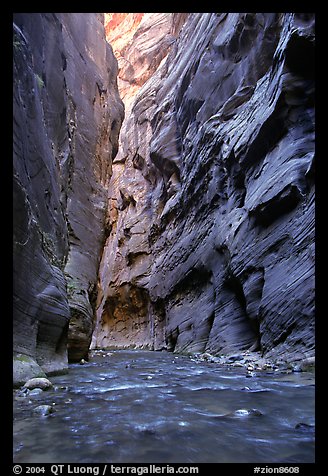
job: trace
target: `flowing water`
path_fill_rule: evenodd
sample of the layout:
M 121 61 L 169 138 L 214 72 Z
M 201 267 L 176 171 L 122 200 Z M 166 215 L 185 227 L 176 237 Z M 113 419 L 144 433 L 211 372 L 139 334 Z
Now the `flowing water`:
M 14 462 L 31 463 L 231 463 L 303 463 L 314 461 L 314 381 L 312 373 L 257 372 L 250 375 L 244 368 L 228 368 L 205 362 L 195 362 L 187 356 L 179 356 L 166 352 L 130 351 L 117 351 L 110 353 L 100 352 L 85 365 L 71 364 L 68 375 L 52 377 L 53 389 L 40 394 L 14 398 Z M 47 416 L 36 415 L 32 410 L 40 404 L 52 404 L 54 412 Z

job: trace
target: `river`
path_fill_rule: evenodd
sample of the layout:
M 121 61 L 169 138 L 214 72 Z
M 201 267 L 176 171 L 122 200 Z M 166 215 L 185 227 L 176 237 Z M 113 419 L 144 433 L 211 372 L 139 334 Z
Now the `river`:
M 133 351 L 98 352 L 86 365 L 70 364 L 68 374 L 51 378 L 54 388 L 40 394 L 14 398 L 14 463 L 33 463 L 309 463 L 314 462 L 314 411 L 315 393 L 313 373 L 284 373 L 271 371 L 249 372 L 242 368 L 230 368 L 207 362 L 197 362 L 187 356 L 177 355 L 168 352 Z M 52 405 L 54 412 L 46 417 L 34 414 L 32 409 L 42 404 Z

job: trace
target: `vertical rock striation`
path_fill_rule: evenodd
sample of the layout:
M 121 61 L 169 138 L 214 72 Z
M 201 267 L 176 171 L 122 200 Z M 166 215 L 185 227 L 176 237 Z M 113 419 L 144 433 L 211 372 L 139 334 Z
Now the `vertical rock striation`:
M 166 58 L 188 14 L 182 13 L 107 13 L 105 16 L 105 27 L 107 40 L 111 45 L 118 60 L 119 73 L 118 74 L 118 85 L 121 97 L 124 102 L 126 110 L 130 111 L 130 106 L 141 86 L 153 75 L 160 65 Z M 124 136 L 123 132 L 120 136 Z
M 193 13 L 177 19 L 177 14 L 166 14 L 166 30 L 171 32 L 170 42 L 165 35 L 158 40 L 169 43 L 168 50 L 152 64 L 152 53 L 156 50 L 157 36 L 151 34 L 151 26 L 142 18 L 133 36 L 140 39 L 134 56 L 133 45 L 125 46 L 122 57 L 135 59 L 126 69 L 126 81 L 133 85 L 127 118 L 122 129 L 120 151 L 113 164 L 113 176 L 109 186 L 108 233 L 100 268 L 96 328 L 92 346 L 166 348 L 179 352 L 206 351 L 216 354 L 252 349 L 274 358 L 285 357 L 291 360 L 313 356 L 314 347 L 314 17 L 310 14 L 244 13 Z M 135 58 L 149 59 L 147 70 L 153 73 L 140 84 L 145 72 Z M 135 84 L 140 86 L 132 102 Z M 180 26 L 174 31 L 175 20 Z M 148 41 L 141 41 L 143 33 Z
M 14 383 L 18 384 L 33 376 L 61 372 L 67 367 L 67 332 L 69 354 L 73 360 L 85 356 L 91 339 L 94 298 L 99 260 L 104 238 L 104 225 L 107 196 L 106 190 L 111 170 L 111 161 L 117 151 L 117 140 L 123 114 L 123 107 L 118 95 L 116 81 L 117 63 L 110 48 L 106 43 L 102 15 L 92 14 L 32 14 L 14 14 L 13 52 L 14 57 L 14 257 Z
M 245 13 L 61 14 L 19 14 L 14 15 L 14 382 L 18 384 L 33 376 L 62 372 L 67 364 L 67 348 L 70 360 L 77 361 L 87 355 L 94 326 L 93 347 L 141 347 L 186 352 L 230 353 L 247 349 L 260 350 L 265 356 L 294 360 L 314 356 L 314 19 L 312 14 Z M 124 110 L 117 89 L 117 78 L 127 114 L 118 140 Z M 105 39 L 105 32 L 118 58 L 118 64 Z
M 153 312 L 149 307 L 149 295 L 143 279 L 148 280 L 153 259 L 150 249 L 149 232 L 152 222 L 150 205 L 153 191 L 153 181 L 156 177 L 156 169 L 150 160 L 149 147 L 151 135 L 150 119 L 154 111 L 154 102 L 148 87 L 155 75 L 166 62 L 187 14 L 147 13 L 136 22 L 134 17 L 126 17 L 127 14 L 109 14 L 112 24 L 117 25 L 115 29 L 107 32 L 107 39 L 113 42 L 113 48 L 119 59 L 119 82 L 120 92 L 125 103 L 126 117 L 121 129 L 119 151 L 113 163 L 113 172 L 109 186 L 108 228 L 110 232 L 106 242 L 99 274 L 99 289 L 97 303 L 97 318 L 93 346 L 144 347 L 153 348 L 153 339 L 149 331 L 153 326 L 152 318 Z M 136 127 L 135 120 L 140 111 L 138 122 L 141 127 Z M 161 334 L 158 344 L 162 347 L 163 338 Z M 145 87 L 146 94 L 141 94 Z
M 64 189 L 69 227 L 70 248 L 65 269 L 68 285 L 68 294 L 71 314 L 68 345 L 69 359 L 78 360 L 87 356 L 93 329 L 93 310 L 95 298 L 98 268 L 105 235 L 105 219 L 107 204 L 107 190 L 111 169 L 111 163 L 118 150 L 118 136 L 123 116 L 123 106 L 119 98 L 117 88 L 117 63 L 111 50 L 106 43 L 102 19 L 95 14 L 62 14 L 64 24 L 63 38 L 67 54 L 65 74 L 65 85 L 68 102 L 66 110 L 68 129 L 68 147 L 61 150 L 67 173 L 67 185 Z

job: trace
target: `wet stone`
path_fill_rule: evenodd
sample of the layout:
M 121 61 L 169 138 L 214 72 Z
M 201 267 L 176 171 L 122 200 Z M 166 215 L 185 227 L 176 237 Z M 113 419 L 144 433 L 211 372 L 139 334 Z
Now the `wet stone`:
M 52 383 L 46 378 L 31 378 L 33 379 L 29 379 L 24 385 L 23 388 L 25 388 L 29 390 L 32 390 L 36 388 L 39 388 L 43 390 L 47 390 L 53 387 Z
M 33 409 L 33 413 L 36 414 L 43 416 L 47 416 L 53 413 L 53 407 L 50 405 L 40 405 Z
M 40 388 L 36 388 L 32 390 L 31 390 L 28 395 L 31 396 L 35 396 L 39 395 L 43 393 L 43 390 Z
M 295 424 L 295 429 L 306 433 L 313 433 L 315 429 L 315 426 L 313 425 L 302 422 Z
M 68 390 L 68 386 L 58 386 L 58 385 L 54 387 L 54 390 L 57 391 L 66 391 Z
M 28 394 L 28 389 L 23 387 L 23 388 L 15 392 L 15 398 L 26 398 Z
M 233 415 L 238 417 L 257 416 L 261 416 L 263 415 L 261 411 L 257 409 L 239 409 L 234 412 L 233 411 Z
M 294 365 L 292 369 L 292 371 L 296 373 L 301 372 L 302 372 L 302 369 L 300 365 Z
M 233 362 L 240 361 L 244 360 L 244 356 L 241 354 L 233 354 L 235 355 L 230 355 L 228 358 L 228 362 Z

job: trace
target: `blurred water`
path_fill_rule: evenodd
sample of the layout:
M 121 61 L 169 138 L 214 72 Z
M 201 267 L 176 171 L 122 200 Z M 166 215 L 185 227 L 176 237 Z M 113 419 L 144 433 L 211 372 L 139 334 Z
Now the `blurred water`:
M 14 399 L 14 463 L 41 463 L 222 463 L 226 462 L 253 463 L 301 463 L 314 461 L 314 387 L 313 374 L 307 373 L 282 374 L 275 372 L 259 372 L 250 377 L 244 369 L 224 368 L 212 363 L 194 362 L 188 357 L 165 352 L 131 351 L 115 351 L 109 356 L 101 352 L 88 363 L 84 365 L 75 364 L 70 366 L 69 374 L 50 378 L 56 388 L 38 395 Z M 33 414 L 33 408 L 41 404 L 54 404 L 54 413 L 46 417 Z

